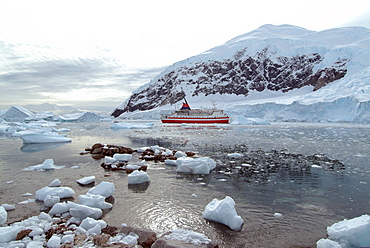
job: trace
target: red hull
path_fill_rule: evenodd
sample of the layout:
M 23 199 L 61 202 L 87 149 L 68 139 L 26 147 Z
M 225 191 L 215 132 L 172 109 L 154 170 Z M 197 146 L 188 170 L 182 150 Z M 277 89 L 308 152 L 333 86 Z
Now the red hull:
M 174 118 L 168 117 L 164 119 L 161 119 L 162 123 L 177 123 L 175 124 L 183 123 L 202 124 L 212 124 L 210 123 L 217 124 L 227 124 L 229 123 L 229 119 L 228 117 L 216 118 L 208 118 L 210 119 L 204 118 L 180 118 L 172 117 Z

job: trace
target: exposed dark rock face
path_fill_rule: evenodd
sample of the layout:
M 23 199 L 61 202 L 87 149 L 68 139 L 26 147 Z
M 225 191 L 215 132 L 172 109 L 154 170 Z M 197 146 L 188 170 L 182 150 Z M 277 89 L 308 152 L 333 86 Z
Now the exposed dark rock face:
M 220 61 L 210 60 L 182 66 L 165 74 L 154 82 L 148 87 L 139 92 L 133 94 L 128 100 L 123 109 L 116 109 L 112 115 L 116 117 L 125 112 L 132 112 L 136 110 L 146 110 L 161 106 L 168 104 L 173 104 L 183 99 L 184 95 L 182 88 L 189 88 L 193 89 L 191 93 L 193 97 L 201 94 L 208 95 L 217 94 L 231 94 L 248 96 L 250 91 L 256 91 L 261 92 L 265 90 L 287 92 L 308 85 L 314 86 L 314 90 L 318 90 L 328 84 L 345 76 L 347 72 L 346 65 L 347 60 L 339 58 L 334 64 L 315 72 L 313 68 L 323 60 L 323 56 L 317 53 L 298 55 L 290 57 L 282 56 L 276 56 L 266 48 L 252 56 L 245 56 L 243 50 L 235 54 L 232 59 L 227 59 Z

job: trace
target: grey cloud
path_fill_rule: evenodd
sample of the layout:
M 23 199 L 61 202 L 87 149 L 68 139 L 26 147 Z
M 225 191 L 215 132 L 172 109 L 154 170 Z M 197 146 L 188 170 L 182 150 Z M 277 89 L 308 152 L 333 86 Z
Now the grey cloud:
M 149 82 L 155 76 L 161 72 L 164 68 L 158 68 L 130 69 L 110 58 L 105 57 L 89 58 L 61 58 L 50 56 L 46 56 L 36 50 L 31 52 L 23 53 L 17 50 L 17 46 L 0 42 L 0 52 L 2 56 L 0 58 L 0 86 L 2 92 L 6 91 L 6 95 L 2 93 L 1 104 L 5 105 L 9 103 L 13 104 L 19 102 L 34 103 L 43 98 L 45 93 L 51 92 L 54 93 L 67 92 L 74 89 L 83 89 L 87 88 L 108 89 L 122 91 L 122 95 L 130 94 L 134 90 L 141 85 Z M 117 103 L 113 103 L 113 107 Z

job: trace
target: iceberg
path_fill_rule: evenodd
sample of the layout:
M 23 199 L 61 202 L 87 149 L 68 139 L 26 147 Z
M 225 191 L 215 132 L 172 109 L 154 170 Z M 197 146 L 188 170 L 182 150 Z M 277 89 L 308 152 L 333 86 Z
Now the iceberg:
M 221 223 L 228 226 L 233 230 L 236 231 L 240 231 L 244 222 L 242 218 L 238 215 L 235 209 L 235 204 L 234 200 L 230 197 L 226 196 L 223 200 L 213 199 L 205 208 L 203 212 L 203 218 L 213 221 Z
M 23 141 L 23 143 L 28 144 L 49 143 L 56 143 L 71 142 L 72 139 L 64 136 L 52 131 L 49 130 L 51 129 L 31 129 L 31 130 L 16 132 L 11 135 L 14 137 L 20 137 Z
M 63 116 L 59 116 L 59 120 L 63 122 L 77 122 L 79 123 L 84 122 L 95 123 L 100 122 L 101 118 L 98 114 L 91 112 L 80 112 L 82 113 L 78 113 L 68 114 Z

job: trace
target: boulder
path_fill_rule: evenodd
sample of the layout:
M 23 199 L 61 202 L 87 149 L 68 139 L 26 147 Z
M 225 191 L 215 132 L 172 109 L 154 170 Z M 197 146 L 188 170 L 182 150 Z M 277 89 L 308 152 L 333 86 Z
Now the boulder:
M 109 242 L 110 235 L 106 234 L 98 234 L 94 236 L 93 235 L 93 239 L 94 245 L 101 246 L 107 244 L 108 240 Z
M 153 243 L 156 241 L 157 237 L 156 238 L 156 233 L 150 230 L 136 228 L 134 227 L 125 226 L 127 227 L 122 227 L 119 229 L 119 233 L 123 233 L 127 234 L 131 232 L 132 232 L 138 235 L 139 236 L 138 240 L 138 244 L 142 246 L 143 248 L 147 248 L 152 247 Z

